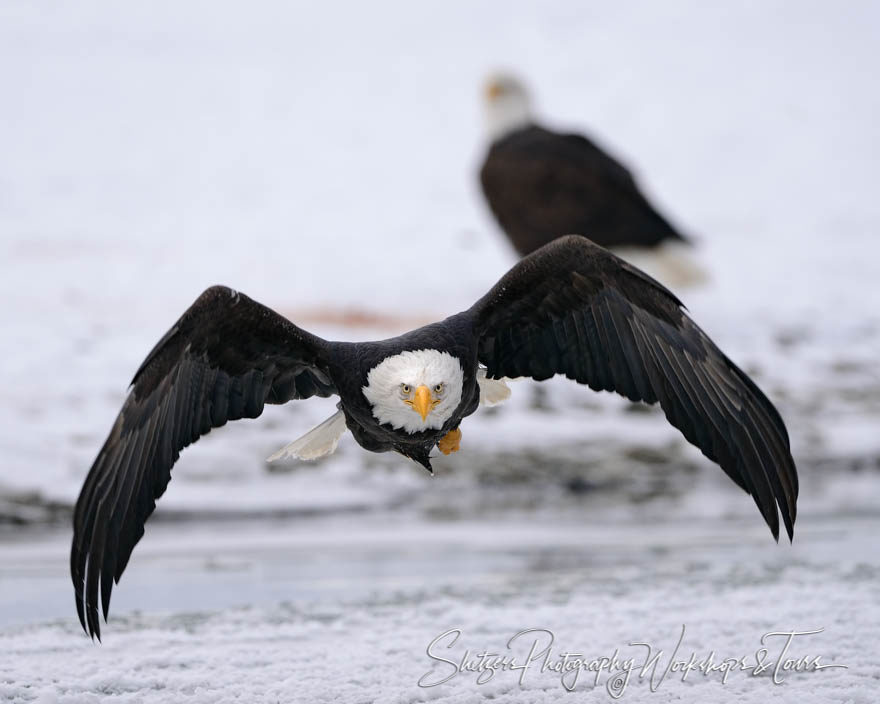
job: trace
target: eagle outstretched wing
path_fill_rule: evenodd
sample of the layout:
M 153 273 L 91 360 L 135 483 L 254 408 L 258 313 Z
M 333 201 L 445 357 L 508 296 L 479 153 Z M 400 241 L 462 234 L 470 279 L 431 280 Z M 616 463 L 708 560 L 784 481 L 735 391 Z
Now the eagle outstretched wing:
M 229 288 L 217 286 L 205 290 L 152 350 L 134 376 L 129 393 L 109 435 L 90 470 L 76 504 L 70 567 L 80 622 L 91 636 L 100 638 L 98 606 L 99 584 L 104 617 L 106 621 L 113 582 L 119 579 L 151 513 L 170 480 L 170 472 L 181 450 L 229 420 L 259 417 L 266 403 L 277 404 L 313 396 L 327 397 L 337 392 L 325 362 L 327 342 L 302 330 L 268 308 Z
M 752 496 L 776 540 L 779 532 L 777 503 L 790 539 L 795 521 L 798 479 L 785 426 L 776 408 L 746 374 L 730 361 L 684 311 L 681 302 L 660 283 L 582 236 L 565 236 L 522 260 L 467 312 L 478 338 L 478 358 L 491 378 L 528 376 L 541 381 L 559 373 L 597 390 L 614 391 L 634 401 L 659 402 L 669 422 Z

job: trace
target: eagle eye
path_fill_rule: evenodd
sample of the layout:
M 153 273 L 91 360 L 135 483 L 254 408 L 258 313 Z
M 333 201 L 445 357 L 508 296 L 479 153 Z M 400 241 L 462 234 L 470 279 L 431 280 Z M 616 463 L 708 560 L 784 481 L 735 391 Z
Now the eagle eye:
M 443 392 L 444 386 L 442 383 L 438 383 L 434 388 L 434 393 L 439 395 Z

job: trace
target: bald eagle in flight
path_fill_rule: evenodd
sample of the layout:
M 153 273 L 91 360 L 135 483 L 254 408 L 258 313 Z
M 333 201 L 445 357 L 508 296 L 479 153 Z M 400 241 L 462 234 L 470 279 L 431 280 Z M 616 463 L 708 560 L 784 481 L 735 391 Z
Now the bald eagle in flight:
M 552 131 L 535 123 L 530 98 L 524 85 L 512 75 L 499 75 L 491 78 L 486 84 L 485 106 L 491 144 L 479 174 L 482 191 L 498 223 L 520 255 L 526 255 L 562 235 L 570 233 L 587 233 L 594 242 L 655 274 L 664 282 L 681 286 L 700 282 L 706 276 L 690 256 L 687 239 L 655 209 L 643 194 L 628 169 L 585 136 Z
M 358 343 L 327 341 L 305 331 L 272 310 L 229 288 L 215 286 L 205 291 L 158 342 L 134 375 L 130 392 L 85 481 L 76 505 L 70 567 L 79 618 L 88 635 L 100 638 L 99 602 L 106 622 L 113 582 L 118 582 L 183 449 L 226 421 L 260 416 L 266 404 L 282 404 L 294 399 L 339 396 L 338 412 L 275 455 L 314 458 L 332 452 L 347 428 L 364 449 L 374 452 L 396 451 L 431 471 L 430 452 L 436 447 L 446 455 L 459 449 L 460 423 L 483 403 L 498 403 L 510 393 L 503 379 L 523 376 L 542 381 L 560 373 L 595 390 L 614 391 L 633 401 L 660 404 L 669 422 L 752 497 L 776 540 L 779 532 L 778 508 L 790 539 L 793 534 L 799 483 L 786 429 L 778 411 L 749 377 L 730 361 L 689 317 L 674 294 L 641 271 L 580 235 L 560 238 L 520 261 L 470 309 L 391 339 Z

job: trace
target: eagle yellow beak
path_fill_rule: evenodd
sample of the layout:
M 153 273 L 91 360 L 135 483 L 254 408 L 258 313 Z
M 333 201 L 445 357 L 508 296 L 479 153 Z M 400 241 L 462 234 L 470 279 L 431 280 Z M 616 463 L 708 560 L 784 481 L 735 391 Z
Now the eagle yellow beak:
M 421 385 L 416 388 L 412 404 L 413 409 L 417 411 L 421 415 L 423 422 L 424 422 L 433 406 L 431 395 L 429 388 L 425 385 Z

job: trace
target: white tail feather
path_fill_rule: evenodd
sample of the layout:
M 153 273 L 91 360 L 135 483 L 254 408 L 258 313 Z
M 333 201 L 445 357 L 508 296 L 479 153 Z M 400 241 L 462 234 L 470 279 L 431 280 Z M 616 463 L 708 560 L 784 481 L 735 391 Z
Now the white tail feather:
M 269 457 L 267 461 L 271 462 L 281 459 L 293 457 L 303 460 L 313 460 L 332 453 L 337 447 L 340 438 L 347 428 L 344 413 L 340 410 L 302 436 L 282 448 Z
M 693 247 L 681 242 L 669 241 L 650 249 L 631 247 L 620 247 L 611 249 L 615 254 L 641 269 L 665 285 L 673 289 L 699 286 L 706 283 L 710 278 L 708 273 L 698 261 Z
M 477 374 L 477 381 L 480 388 L 480 405 L 493 406 L 505 401 L 511 396 L 511 391 L 504 379 L 490 379 L 486 377 L 486 368 L 479 367 Z

